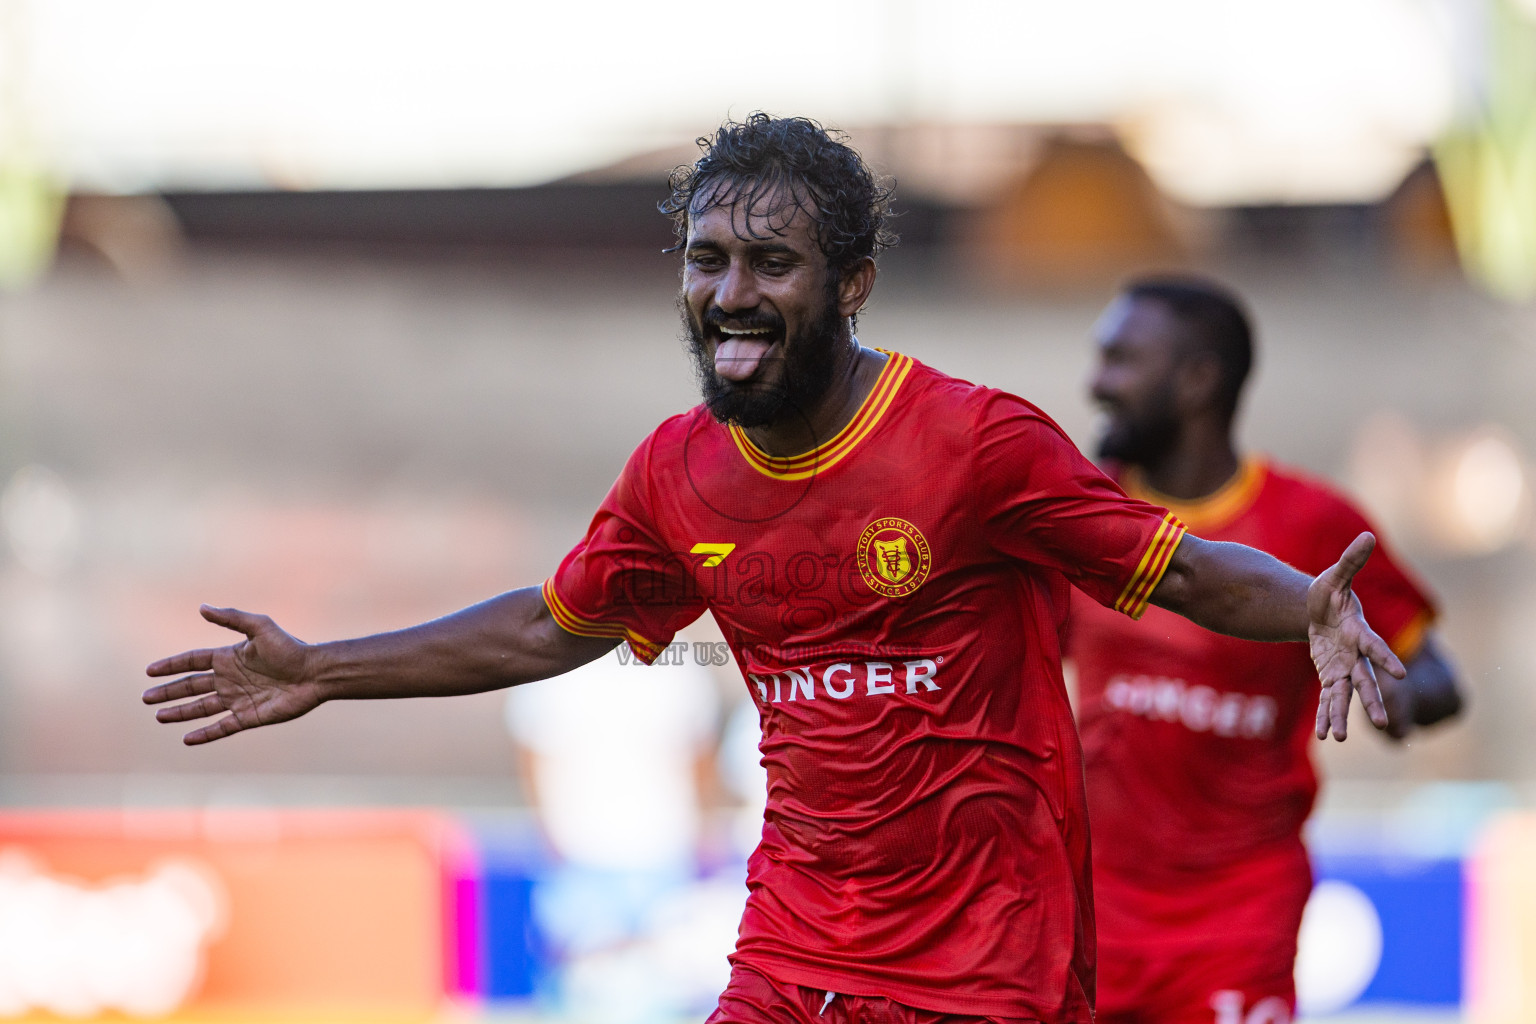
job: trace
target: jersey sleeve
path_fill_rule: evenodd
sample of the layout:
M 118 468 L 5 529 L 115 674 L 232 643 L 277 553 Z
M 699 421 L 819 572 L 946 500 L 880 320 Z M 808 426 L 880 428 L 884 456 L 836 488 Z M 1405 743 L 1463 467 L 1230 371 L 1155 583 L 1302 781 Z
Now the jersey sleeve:
M 1344 499 L 1319 488 L 1315 510 L 1319 520 L 1312 534 L 1317 538 L 1312 565 L 1302 567 L 1314 574 L 1324 571 L 1335 562 L 1350 542 L 1363 531 L 1372 531 L 1377 538 L 1377 545 L 1366 565 L 1355 577 L 1352 587 L 1360 601 L 1368 623 L 1382 637 L 1405 664 L 1418 654 L 1437 614 L 1433 600 L 1424 588 L 1402 566 L 1380 534 L 1363 515 Z
M 982 530 L 993 548 L 1006 557 L 1059 570 L 1073 585 L 1098 602 L 1139 619 L 1184 534 L 1185 526 L 1166 509 L 1129 497 L 1082 454 L 1054 422 L 1029 403 L 1001 392 L 991 392 L 984 400 L 975 424 L 975 479 Z
M 567 554 L 554 574 L 543 585 L 544 601 L 559 625 L 567 631 L 582 636 L 614 638 L 628 643 L 638 658 L 650 665 L 672 640 L 678 630 L 700 617 L 706 606 L 683 560 L 666 546 L 652 516 L 647 474 L 653 439 L 649 439 L 633 455 L 597 511 L 583 540 Z

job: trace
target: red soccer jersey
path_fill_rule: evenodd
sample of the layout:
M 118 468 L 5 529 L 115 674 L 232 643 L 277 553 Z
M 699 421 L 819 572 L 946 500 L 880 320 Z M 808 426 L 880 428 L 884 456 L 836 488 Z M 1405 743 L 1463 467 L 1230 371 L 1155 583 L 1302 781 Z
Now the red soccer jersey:
M 1317 781 L 1310 756 L 1319 686 L 1306 644 L 1253 643 L 1209 632 L 1172 613 L 1154 608 L 1138 623 L 1120 622 L 1080 596 L 1073 601 L 1068 646 L 1079 670 L 1079 720 L 1086 761 L 1101 941 L 1107 946 L 1239 940 L 1238 932 L 1289 928 L 1293 940 L 1296 922 L 1266 924 L 1260 891 L 1247 900 L 1214 907 L 1206 897 L 1223 871 L 1280 871 L 1285 885 L 1268 876 L 1259 887 L 1273 894 L 1297 916 L 1311 883 L 1299 833 L 1316 797 Z M 1165 503 L 1200 537 L 1257 547 L 1311 575 L 1328 568 L 1368 523 L 1348 502 L 1320 484 L 1254 459 L 1245 462 L 1234 480 L 1200 503 Z M 1405 661 L 1416 651 L 1433 616 L 1431 603 L 1381 543 L 1353 583 L 1369 621 Z M 1131 470 L 1120 477 L 1128 493 L 1156 500 Z
M 1094 934 L 1080 750 L 1060 673 L 1059 634 L 1073 584 L 1103 603 L 1138 614 L 1182 535 L 1182 526 L 1162 508 L 1127 498 L 1037 409 L 1016 397 L 944 376 L 902 355 L 890 354 L 869 396 L 845 429 L 810 453 L 787 459 L 768 457 L 738 429 L 722 427 L 701 407 L 666 421 L 637 449 L 579 544 L 545 586 L 545 599 L 563 627 L 578 634 L 623 637 L 647 660 L 706 608 L 713 613 L 734 651 L 761 716 L 768 797 L 763 837 L 748 866 L 749 895 L 733 960 L 785 981 L 842 993 L 881 996 L 927 1010 L 1087 1022 L 1094 989 Z M 646 699 L 640 674 L 633 699 Z

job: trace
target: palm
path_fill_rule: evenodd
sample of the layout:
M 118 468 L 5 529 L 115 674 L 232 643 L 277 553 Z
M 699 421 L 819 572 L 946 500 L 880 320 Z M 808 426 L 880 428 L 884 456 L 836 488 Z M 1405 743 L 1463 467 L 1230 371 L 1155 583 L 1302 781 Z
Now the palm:
M 230 713 L 183 737 L 187 744 L 205 743 L 244 730 L 286 721 L 303 715 L 321 702 L 314 686 L 304 678 L 307 647 L 277 626 L 271 619 L 234 610 L 203 607 L 202 613 L 208 620 L 245 633 L 247 640 L 227 647 L 189 651 L 151 664 L 146 671 L 151 677 L 195 673 L 151 688 L 143 696 L 148 704 L 195 698 L 157 711 L 159 722 L 182 722 Z
M 1316 725 L 1318 739 L 1326 738 L 1330 731 L 1339 740 L 1346 739 L 1348 710 L 1353 692 L 1358 691 L 1369 718 L 1378 729 L 1388 727 L 1388 717 L 1373 665 L 1401 679 L 1406 670 L 1384 641 L 1368 626 L 1359 601 L 1352 589 L 1353 576 L 1366 564 L 1376 542 L 1371 534 L 1363 533 L 1352 542 L 1335 565 L 1317 577 L 1308 588 L 1309 648 L 1322 686 Z

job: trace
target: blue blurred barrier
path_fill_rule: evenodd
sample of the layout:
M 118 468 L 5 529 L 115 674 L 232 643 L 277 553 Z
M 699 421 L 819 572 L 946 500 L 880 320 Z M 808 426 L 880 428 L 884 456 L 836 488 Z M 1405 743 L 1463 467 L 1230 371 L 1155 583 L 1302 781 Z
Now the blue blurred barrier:
M 1298 995 L 1303 1013 L 1329 1013 L 1371 1005 L 1416 1006 L 1426 1009 L 1453 1009 L 1463 1002 L 1466 887 L 1464 865 L 1460 859 L 1351 854 L 1315 856 L 1316 887 L 1307 912 L 1298 959 Z
M 487 865 L 481 878 L 484 950 L 482 955 L 484 995 L 489 1000 L 530 999 L 538 989 L 541 975 L 547 968 L 544 948 L 533 918 L 532 901 L 535 879 L 529 865 L 504 860 Z

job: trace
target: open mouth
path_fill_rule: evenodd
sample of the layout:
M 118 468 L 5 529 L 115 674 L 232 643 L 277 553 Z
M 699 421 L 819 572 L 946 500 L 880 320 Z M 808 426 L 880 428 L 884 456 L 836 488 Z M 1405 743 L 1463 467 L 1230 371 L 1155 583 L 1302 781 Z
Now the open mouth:
M 775 327 L 735 327 L 720 325 L 713 327 L 717 337 L 714 361 L 716 373 L 722 378 L 733 381 L 746 381 L 756 375 L 765 359 L 775 350 L 781 339 L 781 331 Z

